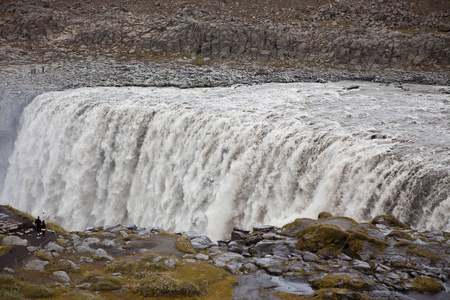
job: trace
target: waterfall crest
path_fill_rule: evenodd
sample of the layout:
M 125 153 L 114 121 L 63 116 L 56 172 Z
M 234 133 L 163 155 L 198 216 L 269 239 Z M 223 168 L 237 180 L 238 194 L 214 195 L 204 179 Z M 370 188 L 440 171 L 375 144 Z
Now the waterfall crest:
M 414 154 L 400 155 L 394 151 L 398 141 L 378 141 L 352 134 L 332 119 L 318 118 L 308 108 L 307 96 L 297 95 L 298 103 L 290 96 L 283 100 L 264 92 L 241 100 L 238 93 L 228 88 L 196 90 L 145 88 L 92 88 L 42 94 L 24 110 L 22 125 L 10 162 L 1 201 L 38 216 L 45 211 L 45 216 L 71 230 L 81 230 L 88 226 L 130 222 L 143 226 L 160 226 L 167 230 L 196 230 L 216 239 L 223 238 L 233 225 L 248 227 L 258 224 L 282 225 L 298 217 L 316 217 L 319 212 L 324 211 L 368 221 L 377 214 L 392 213 L 412 226 L 428 229 L 450 230 L 450 202 L 448 192 L 450 184 L 448 170 Z

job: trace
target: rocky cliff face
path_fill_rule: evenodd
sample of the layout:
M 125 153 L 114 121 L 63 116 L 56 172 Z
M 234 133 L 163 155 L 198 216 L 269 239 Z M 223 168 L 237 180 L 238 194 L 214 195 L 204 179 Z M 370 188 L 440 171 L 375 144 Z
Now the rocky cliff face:
M 282 66 L 316 66 L 363 71 L 384 69 L 425 70 L 447 70 L 450 58 L 449 12 L 450 4 L 446 1 L 404 1 L 397 3 L 382 0 L 374 1 L 315 1 L 313 6 L 308 6 L 308 1 L 221 1 L 210 3 L 199 1 L 159 1 L 155 0 L 117 1 L 92 0 L 88 1 L 25 1 L 23 2 L 3 1 L 0 10 L 1 59 L 8 60 L 18 55 L 45 61 L 58 58 L 86 59 L 102 57 L 120 60 L 172 60 L 184 57 L 194 63 L 227 62 L 242 64 L 268 64 Z

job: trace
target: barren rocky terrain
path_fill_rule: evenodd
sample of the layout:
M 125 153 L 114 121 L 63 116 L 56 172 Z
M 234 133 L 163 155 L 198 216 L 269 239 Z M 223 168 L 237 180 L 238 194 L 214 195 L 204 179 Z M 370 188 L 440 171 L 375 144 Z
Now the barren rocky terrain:
M 158 227 L 140 228 L 133 224 L 126 226 L 118 224 L 87 228 L 81 232 L 67 232 L 53 224 L 44 239 L 27 227 L 31 225 L 29 219 L 22 219 L 13 208 L 1 207 L 0 223 L 9 224 L 13 220 L 27 226 L 11 227 L 7 235 L 0 235 L 0 269 L 5 274 L 0 275 L 0 296 L 4 299 L 48 298 L 53 299 L 169 299 L 174 297 L 178 299 L 356 299 L 431 299 L 448 299 L 450 235 L 446 232 L 419 232 L 410 228 L 390 215 L 376 216 L 371 223 L 359 223 L 352 219 L 344 217 L 334 217 L 328 213 L 320 213 L 317 219 L 298 219 L 280 228 L 268 225 L 257 225 L 250 230 L 236 226 L 230 234 L 230 239 L 213 242 L 206 236 L 193 232 L 168 233 Z
M 12 1 L 4 0 L 0 6 L 0 58 L 4 63 L 31 62 L 46 63 L 58 60 L 90 61 L 94 60 L 125 61 L 169 61 L 180 60 L 196 64 L 272 65 L 278 67 L 316 67 L 355 71 L 378 71 L 388 69 L 442 72 L 448 72 L 450 48 L 449 2 L 421 0 L 394 2 L 380 0 L 374 1 L 240 1 L 162 1 L 158 0 L 108 1 L 93 0 L 89 1 Z

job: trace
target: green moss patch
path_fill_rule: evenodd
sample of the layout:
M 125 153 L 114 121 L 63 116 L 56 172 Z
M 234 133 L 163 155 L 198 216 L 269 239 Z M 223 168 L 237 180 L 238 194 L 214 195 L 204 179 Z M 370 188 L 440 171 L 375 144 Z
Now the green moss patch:
M 346 231 L 342 230 L 339 226 L 327 224 L 315 224 L 307 227 L 298 233 L 298 248 L 300 249 L 312 251 L 317 252 L 321 250 L 331 251 L 336 254 L 342 252 L 346 243 L 350 236 Z
M 24 217 L 28 219 L 34 223 L 35 219 L 35 217 L 34 217 L 30 214 L 23 212 L 8 205 L 7 205 L 3 207 L 5 207 L 12 212 L 18 215 L 22 215 Z
M 401 248 L 402 247 L 406 247 L 410 246 L 410 243 L 406 241 L 402 241 L 398 242 L 393 246 Z
M 108 277 L 101 278 L 100 280 L 93 285 L 91 289 L 95 291 L 111 291 L 120 289 L 125 282 L 123 278 L 121 277 L 108 276 Z
M 411 247 L 408 251 L 409 254 L 418 256 L 423 257 L 429 259 L 433 262 L 435 262 L 441 259 L 441 256 L 438 254 L 428 249 L 420 247 Z
M 35 251 L 33 255 L 38 258 L 49 261 L 52 259 L 52 255 L 48 252 L 44 250 L 40 249 L 40 250 Z
M 233 286 L 239 283 L 238 281 L 226 271 L 220 268 L 214 266 L 206 262 L 198 262 L 196 263 L 185 263 L 180 265 L 177 269 L 175 275 L 177 279 L 193 283 L 196 286 L 203 292 L 207 294 L 203 297 L 206 299 L 231 299 L 233 296 Z
M 347 253 L 354 257 L 362 250 L 365 244 L 370 243 L 370 252 L 380 252 L 389 245 L 385 242 L 358 231 L 346 231 L 337 225 L 329 224 L 314 224 L 307 227 L 298 233 L 298 249 L 302 250 L 306 250 L 314 252 L 330 252 L 336 255 L 342 252 L 346 249 Z
M 3 299 L 21 299 L 21 297 L 19 293 L 20 288 L 20 284 L 15 279 L 12 275 L 0 274 L 0 298 Z
M 189 296 L 199 295 L 200 291 L 198 287 L 193 284 L 189 282 L 183 281 L 176 278 L 172 275 L 163 273 L 162 274 L 154 273 L 136 283 L 129 285 L 129 287 L 134 293 L 139 294 L 145 297 L 172 296 L 182 295 Z
M 8 253 L 12 248 L 12 246 L 6 246 L 0 245 L 0 257 Z
M 47 298 L 53 296 L 54 293 L 51 289 L 44 286 L 38 285 L 28 285 L 22 289 L 21 293 L 27 297 L 34 298 Z
M 388 234 L 387 237 L 397 238 L 402 239 L 413 241 L 415 240 L 407 233 L 401 231 L 395 230 L 394 230 Z
M 322 219 L 331 218 L 332 216 L 332 214 L 328 212 L 321 212 L 320 214 L 319 212 L 318 219 Z
M 381 224 L 384 222 L 386 222 L 388 226 L 393 227 L 397 227 L 405 229 L 410 229 L 410 227 L 406 225 L 397 219 L 395 216 L 391 215 L 387 214 L 389 215 L 379 215 L 373 218 L 372 220 L 372 224 Z
M 308 296 L 308 298 L 300 296 L 295 294 L 285 293 L 278 293 L 274 294 L 274 296 L 280 299 L 291 300 L 303 300 L 310 299 Z
M 359 278 L 355 277 L 351 277 L 347 275 L 326 275 L 325 277 L 312 283 L 312 285 L 315 289 L 332 288 L 339 288 L 339 289 L 343 288 L 355 291 L 366 290 L 370 288 L 371 284 Z
M 347 241 L 349 249 L 350 255 L 354 256 L 363 248 L 364 244 L 364 242 L 366 242 L 370 244 L 375 248 L 377 252 L 380 252 L 390 245 L 389 244 L 385 242 L 370 236 L 362 232 L 347 231 L 350 233 L 348 241 Z
M 189 238 L 184 236 L 179 238 L 178 238 L 176 242 L 177 249 L 182 252 L 191 254 L 196 253 L 192 246 L 192 245 Z
M 416 290 L 420 293 L 429 293 L 433 294 L 438 293 L 444 290 L 444 289 L 443 285 L 438 282 L 438 281 L 432 278 L 428 277 L 419 277 L 415 278 L 412 284 L 415 290 Z
M 130 274 L 138 269 L 139 265 L 139 263 L 133 260 L 132 260 L 124 259 L 126 260 L 112 262 L 106 266 L 106 270 L 113 273 L 117 273 L 119 272 L 123 274 Z
M 304 218 L 298 218 L 292 222 L 287 224 L 282 227 L 283 233 L 285 235 L 293 237 L 298 235 L 297 234 L 308 226 L 313 224 L 317 224 L 317 221 L 312 219 Z
M 317 291 L 313 294 L 312 299 L 317 300 L 342 300 L 346 299 L 359 300 L 369 300 L 370 298 L 366 295 L 344 289 L 336 289 L 330 288 L 332 289 L 321 289 Z

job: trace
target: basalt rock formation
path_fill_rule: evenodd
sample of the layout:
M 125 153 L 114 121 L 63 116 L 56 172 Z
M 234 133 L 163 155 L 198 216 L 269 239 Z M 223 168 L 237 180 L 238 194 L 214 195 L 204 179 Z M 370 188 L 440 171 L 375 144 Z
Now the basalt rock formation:
M 294 66 L 321 67 L 365 71 L 388 69 L 447 71 L 450 57 L 449 14 L 450 5 L 448 1 L 407 0 L 395 3 L 381 0 L 316 1 L 312 4 L 307 1 L 222 1 L 212 2 L 192 1 L 127 0 L 105 1 L 96 0 L 86 1 L 25 1 L 3 1 L 0 7 L 0 60 L 10 60 L 17 56 L 26 56 L 36 61 L 50 61 L 56 59 L 73 59 L 80 60 L 99 58 L 120 60 L 163 61 L 183 58 L 198 64 L 212 63 L 257 64 L 283 66 Z

